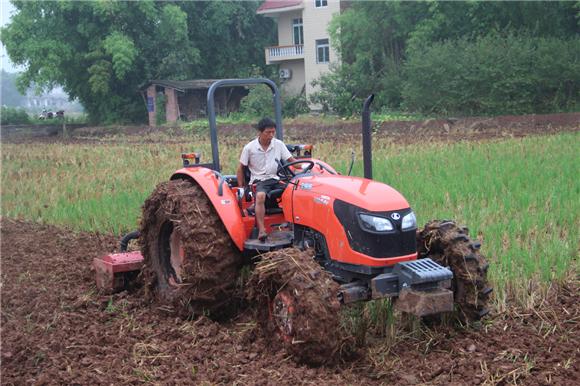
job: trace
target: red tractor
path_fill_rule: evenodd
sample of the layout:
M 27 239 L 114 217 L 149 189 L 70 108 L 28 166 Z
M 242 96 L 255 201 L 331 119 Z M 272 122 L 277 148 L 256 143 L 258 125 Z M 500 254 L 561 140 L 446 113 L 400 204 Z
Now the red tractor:
M 419 316 L 455 312 L 462 321 L 477 321 L 487 313 L 486 306 L 491 290 L 487 282 L 487 263 L 479 252 L 480 243 L 469 238 L 467 229 L 449 221 L 432 221 L 419 231 L 415 215 L 405 197 L 388 185 L 372 180 L 370 113 L 371 95 L 365 102 L 363 110 L 363 136 L 364 178 L 341 175 L 330 165 L 314 157 L 311 145 L 286 145 L 298 161 L 279 165 L 280 188 L 268 194 L 265 221 L 269 236 L 265 243 L 257 240 L 251 185 L 240 189 L 235 175 L 222 174 L 219 159 L 214 94 L 218 87 L 263 84 L 272 90 L 277 124 L 276 135 L 281 141 L 283 136 L 279 95 L 276 85 L 268 79 L 217 80 L 208 90 L 208 106 L 213 162 L 204 164 L 197 153 L 182 154 L 183 166 L 172 175 L 170 181 L 160 184 L 144 204 L 140 231 L 127 235 L 122 242 L 122 249 L 126 249 L 128 239 L 140 238 L 141 252 L 114 254 L 95 260 L 98 287 L 112 291 L 124 288 L 144 263 L 143 275 L 158 299 L 187 316 L 205 314 L 222 315 L 239 296 L 244 264 L 260 260 L 251 272 L 246 295 L 263 306 L 266 323 L 282 340 L 290 352 L 306 360 L 336 347 L 331 341 L 339 340 L 336 319 L 338 305 L 380 298 L 392 298 L 397 309 Z

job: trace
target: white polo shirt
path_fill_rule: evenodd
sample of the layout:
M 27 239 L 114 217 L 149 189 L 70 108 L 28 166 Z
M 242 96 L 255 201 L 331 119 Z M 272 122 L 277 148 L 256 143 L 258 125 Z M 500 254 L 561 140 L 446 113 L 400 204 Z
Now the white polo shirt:
M 240 158 L 240 163 L 248 167 L 251 173 L 251 178 L 250 183 L 254 183 L 257 179 L 261 181 L 272 178 L 279 179 L 279 178 L 276 174 L 278 167 L 276 160 L 282 160 L 286 161 L 293 156 L 292 155 L 283 142 L 275 138 L 273 138 L 268 148 L 264 151 L 257 138 L 256 139 L 247 144 L 243 149 Z

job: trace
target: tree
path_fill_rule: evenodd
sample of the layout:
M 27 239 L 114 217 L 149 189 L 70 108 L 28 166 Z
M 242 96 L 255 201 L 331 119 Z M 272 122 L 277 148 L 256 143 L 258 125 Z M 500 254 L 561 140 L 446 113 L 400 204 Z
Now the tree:
M 329 28 L 333 45 L 337 50 L 342 62 L 331 74 L 322 77 L 318 82 L 323 90 L 312 99 L 317 102 L 327 106 L 342 114 L 348 114 L 359 110 L 364 99 L 371 93 L 378 94 L 378 100 L 385 104 L 397 107 L 401 102 L 401 66 L 405 56 L 406 43 L 416 24 L 427 15 L 428 3 L 414 2 L 356 2 L 342 14 L 333 19 Z
M 369 2 L 355 2 L 344 12 L 333 19 L 330 28 L 332 40 L 340 55 L 342 64 L 329 74 L 320 77 L 321 92 L 314 97 L 316 101 L 342 114 L 348 115 L 359 111 L 363 99 L 371 92 L 376 94 L 375 107 L 399 108 L 405 105 L 405 96 L 417 95 L 423 92 L 434 96 L 431 107 L 421 106 L 423 111 L 441 111 L 437 106 L 437 93 L 428 82 L 422 92 L 416 82 L 412 88 L 407 87 L 407 74 L 419 75 L 418 71 L 404 71 L 408 65 L 409 53 L 413 52 L 414 58 L 428 59 L 420 52 L 427 52 L 438 60 L 430 61 L 431 67 L 413 60 L 413 70 L 420 68 L 424 71 L 422 79 L 428 80 L 442 71 L 453 75 L 454 57 L 448 47 L 460 47 L 470 51 L 469 46 L 478 44 L 482 38 L 496 33 L 502 36 L 512 36 L 515 42 L 519 36 L 541 42 L 545 39 L 551 39 L 549 44 L 542 43 L 542 47 L 558 47 L 554 39 L 562 41 L 561 47 L 571 47 L 574 43 L 563 43 L 578 38 L 578 29 L 580 2 L 489 2 L 485 1 L 439 2 L 434 1 L 422 2 L 373 1 Z M 441 53 L 431 47 L 446 51 L 450 56 L 442 58 Z M 560 65 L 554 59 L 552 67 L 556 68 Z M 447 41 L 458 42 L 454 45 L 445 45 Z M 568 86 L 561 86 L 559 90 L 570 90 Z M 526 59 L 510 56 L 515 61 Z M 536 83 L 533 87 L 547 89 Z M 567 105 L 558 101 L 557 106 Z M 418 105 L 407 102 L 407 106 Z M 547 69 L 544 73 L 555 72 Z
M 10 23 L 1 30 L 1 38 L 12 61 L 27 68 L 19 79 L 19 88 L 23 90 L 33 83 L 49 89 L 59 83 L 72 98 L 78 98 L 93 121 L 143 121 L 147 115 L 139 89 L 151 79 L 181 79 L 235 77 L 249 71 L 252 65 L 263 62 L 263 48 L 275 40 L 275 28 L 272 20 L 255 14 L 259 2 L 170 2 L 146 0 L 135 2 L 121 2 L 106 0 L 95 2 L 80 2 L 63 0 L 58 2 L 13 1 L 16 11 Z

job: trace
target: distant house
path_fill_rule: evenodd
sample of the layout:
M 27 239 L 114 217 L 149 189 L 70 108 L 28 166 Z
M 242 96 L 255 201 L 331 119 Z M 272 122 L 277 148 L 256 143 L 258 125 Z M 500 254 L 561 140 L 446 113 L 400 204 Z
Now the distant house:
M 332 46 L 327 29 L 333 15 L 341 13 L 341 0 L 265 0 L 258 9 L 256 13 L 276 19 L 278 27 L 278 46 L 265 47 L 265 56 L 266 64 L 277 65 L 283 89 L 288 93 L 294 95 L 304 93 L 307 97 L 316 91 L 312 81 L 328 71 L 331 63 L 338 62 L 336 52 Z M 344 0 L 342 4 L 344 8 Z
M 37 95 L 34 90 L 31 89 L 27 91 L 26 96 L 26 107 L 32 111 L 36 110 L 49 109 L 61 109 L 64 105 L 68 103 L 68 95 L 60 88 L 43 94 Z
M 143 89 L 144 98 L 147 106 L 149 121 L 149 126 L 154 127 L 157 123 L 157 110 L 158 106 L 157 99 L 162 96 L 164 100 L 165 118 L 166 122 L 175 122 L 179 119 L 185 121 L 206 117 L 207 101 L 207 93 L 210 86 L 216 80 L 206 79 L 201 80 L 187 80 L 183 81 L 165 80 L 151 80 Z M 238 111 L 241 99 L 249 93 L 245 87 L 223 87 L 216 90 L 215 96 L 216 110 L 217 114 L 226 114 L 234 111 Z
M 61 87 L 57 87 L 47 92 L 37 94 L 35 89 L 31 86 L 26 93 L 25 98 L 25 106 L 28 111 L 35 112 L 39 112 L 45 109 L 48 110 L 65 110 L 67 113 L 72 111 L 77 112 L 84 110 L 77 100 L 70 101 L 69 96 Z

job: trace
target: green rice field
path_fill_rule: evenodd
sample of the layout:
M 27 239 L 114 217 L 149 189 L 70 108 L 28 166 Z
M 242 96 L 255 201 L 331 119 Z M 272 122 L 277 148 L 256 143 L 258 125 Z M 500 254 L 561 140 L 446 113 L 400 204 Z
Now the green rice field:
M 496 289 L 496 298 L 501 302 L 508 296 L 525 297 L 531 282 L 545 282 L 578 274 L 579 231 L 580 227 L 580 136 L 578 132 L 497 141 L 402 145 L 395 145 L 378 137 L 373 144 L 374 178 L 393 186 L 405 196 L 417 214 L 420 224 L 435 218 L 453 219 L 468 226 L 472 235 L 483 241 L 483 252 L 491 262 L 490 275 Z M 211 154 L 208 144 L 188 137 L 181 143 L 132 143 L 121 140 L 87 144 L 2 144 L 2 215 L 64 226 L 83 231 L 119 234 L 137 228 L 141 205 L 157 183 L 168 179 L 172 172 L 180 167 L 180 152 L 197 150 L 206 155 Z M 352 147 L 357 155 L 352 175 L 363 175 L 359 143 L 315 143 L 315 156 L 328 162 L 343 173 L 347 171 Z M 229 138 L 220 149 L 222 165 L 226 174 L 234 173 L 238 155 L 247 139 Z

